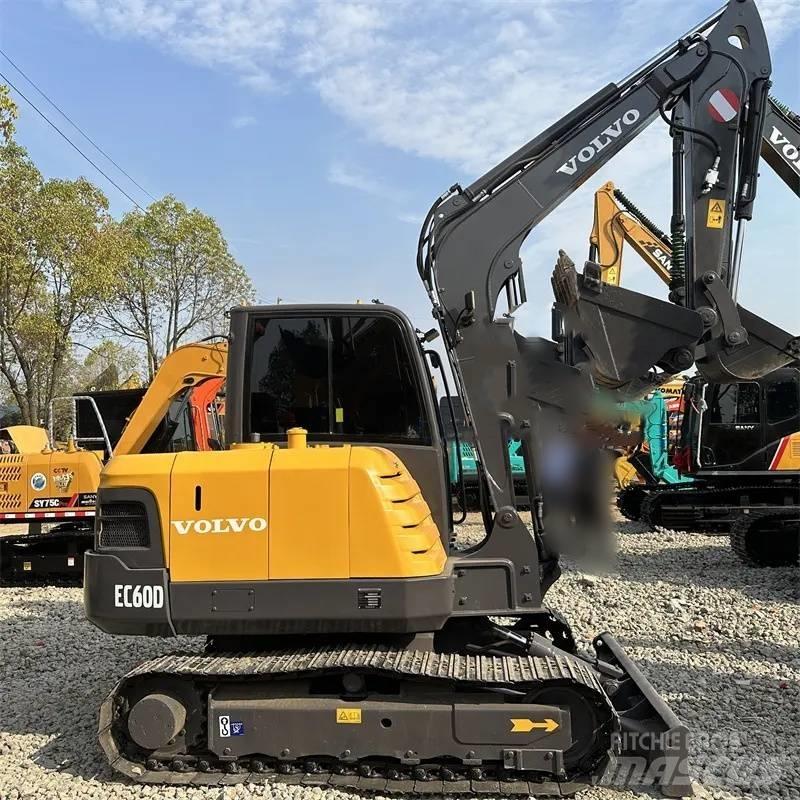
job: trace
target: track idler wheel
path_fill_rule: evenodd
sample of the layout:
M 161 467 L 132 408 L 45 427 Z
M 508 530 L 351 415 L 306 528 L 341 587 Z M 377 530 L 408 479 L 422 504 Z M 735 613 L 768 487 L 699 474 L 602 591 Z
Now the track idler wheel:
M 598 753 L 603 751 L 602 743 L 609 734 L 608 724 L 604 719 L 603 708 L 594 698 L 587 696 L 571 687 L 555 687 L 545 686 L 526 695 L 525 703 L 557 706 L 569 709 L 572 729 L 573 744 L 564 754 L 564 763 L 567 771 L 574 775 L 590 775 L 596 769 L 598 762 Z
M 128 731 L 133 741 L 145 750 L 155 751 L 166 747 L 173 743 L 185 726 L 187 714 L 186 709 L 180 701 L 166 694 L 154 693 L 147 695 L 136 702 L 129 712 L 127 723 Z

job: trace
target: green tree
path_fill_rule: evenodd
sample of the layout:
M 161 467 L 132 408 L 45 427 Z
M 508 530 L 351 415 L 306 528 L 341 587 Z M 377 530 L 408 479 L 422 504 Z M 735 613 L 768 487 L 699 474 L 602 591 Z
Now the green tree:
M 140 386 L 142 382 L 139 372 L 141 365 L 140 355 L 133 348 L 115 340 L 106 339 L 91 347 L 80 345 L 80 350 L 87 350 L 83 363 L 76 363 L 71 375 L 70 382 L 76 392 L 112 390 L 123 388 L 134 388 Z
M 115 287 L 112 298 L 103 308 L 101 323 L 110 333 L 139 342 L 146 354 L 149 377 L 153 376 L 163 358 L 182 343 L 206 334 L 223 333 L 226 328 L 223 313 L 233 305 L 252 302 L 254 295 L 252 283 L 241 265 L 234 259 L 220 230 L 214 219 L 168 195 L 144 210 L 127 213 L 120 224 L 126 257 L 117 264 Z
M 46 418 L 50 401 L 63 384 L 72 354 L 72 335 L 91 319 L 103 297 L 111 291 L 114 261 L 120 257 L 122 239 L 108 213 L 108 203 L 103 194 L 85 179 L 70 180 L 44 179 L 23 148 L 9 137 L 0 147 L 0 259 L 0 371 L 25 423 L 36 424 Z
M 9 89 L 5 84 L 0 84 L 0 138 L 3 142 L 7 142 L 12 139 L 15 129 L 15 121 L 18 117 L 18 109 L 10 94 Z

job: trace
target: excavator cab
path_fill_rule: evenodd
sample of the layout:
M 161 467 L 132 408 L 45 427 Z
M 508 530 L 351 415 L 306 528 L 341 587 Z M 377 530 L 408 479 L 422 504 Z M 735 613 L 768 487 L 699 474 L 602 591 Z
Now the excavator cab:
M 710 384 L 698 377 L 688 382 L 685 392 L 685 412 L 681 436 L 681 450 L 678 462 L 682 471 L 699 476 L 741 476 L 748 473 L 755 478 L 759 473 L 778 472 L 796 473 L 800 468 L 800 369 L 786 366 L 757 381 L 746 381 L 729 384 Z
M 230 380 L 243 380 L 243 391 L 230 393 L 226 401 L 226 439 L 231 442 L 259 441 L 284 445 L 288 430 L 299 427 L 307 431 L 307 443 L 334 446 L 344 444 L 382 446 L 399 457 L 415 477 L 439 527 L 447 536 L 449 525 L 449 490 L 445 475 L 441 427 L 429 370 L 411 323 L 401 311 L 378 303 L 334 306 L 304 306 L 294 310 L 289 306 L 235 309 L 231 313 L 232 342 L 229 360 Z

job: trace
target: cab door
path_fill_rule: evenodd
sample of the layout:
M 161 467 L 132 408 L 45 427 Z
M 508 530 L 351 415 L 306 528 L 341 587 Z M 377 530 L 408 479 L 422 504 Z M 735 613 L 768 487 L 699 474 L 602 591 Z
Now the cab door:
M 741 382 L 732 384 L 710 384 L 706 387 L 705 398 L 706 406 L 703 416 L 703 428 L 701 436 L 700 459 L 702 468 L 731 468 L 764 469 L 763 438 L 761 387 L 758 382 Z

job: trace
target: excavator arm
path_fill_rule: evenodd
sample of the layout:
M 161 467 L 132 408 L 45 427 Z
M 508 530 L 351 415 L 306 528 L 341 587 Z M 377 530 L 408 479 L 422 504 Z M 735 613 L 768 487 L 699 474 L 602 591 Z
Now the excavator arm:
M 621 285 L 622 264 L 624 244 L 628 243 L 662 281 L 669 286 L 671 278 L 672 244 L 671 238 L 635 206 L 610 180 L 595 192 L 593 225 L 590 237 L 589 260 L 599 264 L 602 282 L 616 286 Z M 796 196 L 800 197 L 800 116 L 771 95 L 767 105 L 761 145 L 761 157 Z
M 227 369 L 227 342 L 206 343 L 200 342 L 182 346 L 166 356 L 136 410 L 127 423 L 113 452 L 114 456 L 140 453 L 166 415 L 172 401 L 183 393 L 214 379 L 215 395 L 221 379 L 225 377 Z
M 613 387 L 631 385 L 658 363 L 671 374 L 689 367 L 698 358 L 703 365 L 719 357 L 716 350 L 734 328 L 746 347 L 751 314 L 741 321 L 728 289 L 734 250 L 731 239 L 733 218 L 750 218 L 756 185 L 756 170 L 771 68 L 768 44 L 753 0 L 733 0 L 620 82 L 608 85 L 465 189 L 455 185 L 435 202 L 425 221 L 419 242 L 418 269 L 430 295 L 469 420 L 473 424 L 494 510 L 514 507 L 513 481 L 505 452 L 508 438 L 519 438 L 529 466 L 535 449 L 532 419 L 538 406 L 568 410 L 587 393 L 588 371 L 563 364 L 555 342 L 518 335 L 511 315 L 526 299 L 520 248 L 530 231 L 659 115 L 669 122 L 674 152 L 673 240 L 678 233 L 684 258 L 672 270 L 673 304 L 601 283 L 598 272 L 579 275 L 565 263 L 554 277 L 555 293 L 571 317 L 568 324 L 582 335 L 583 355 L 595 378 Z M 788 336 L 755 317 L 759 344 L 782 357 Z M 504 292 L 508 313 L 497 314 L 499 297 Z M 537 494 L 536 479 L 529 469 L 528 482 Z
M 671 277 L 672 243 L 668 235 L 659 229 L 648 219 L 641 214 L 612 182 L 608 182 L 595 192 L 594 203 L 594 218 L 590 241 L 589 259 L 600 266 L 600 279 L 606 284 L 617 286 L 621 285 L 622 266 L 624 245 L 626 241 L 665 284 L 669 284 Z
M 595 192 L 593 225 L 590 237 L 589 259 L 600 267 L 600 278 L 605 284 L 620 286 L 621 281 L 624 243 L 629 244 L 651 269 L 668 286 L 672 277 L 672 242 L 669 236 L 636 207 L 613 182 L 607 182 Z M 793 193 L 800 198 L 800 117 L 771 95 L 767 103 L 761 146 L 761 156 Z M 734 286 L 734 297 L 739 288 Z
M 656 390 L 651 397 L 635 401 L 628 401 L 620 405 L 622 411 L 639 415 L 643 440 L 648 446 L 650 458 L 650 467 L 653 478 L 657 481 L 672 484 L 687 482 L 669 462 L 668 442 L 669 436 L 669 427 L 667 405 L 664 397 L 660 391 Z
M 752 182 L 757 175 L 757 149 L 788 186 L 798 195 L 798 185 L 790 170 L 798 171 L 800 135 L 797 116 L 765 95 L 769 83 L 759 82 L 757 91 L 762 93 L 760 108 L 751 106 L 750 117 L 761 116 L 761 136 L 756 136 L 759 125 L 751 124 L 739 141 L 744 150 L 739 179 L 739 195 L 734 212 L 737 224 L 731 262 L 717 279 L 704 269 L 697 269 L 695 265 L 703 263 L 704 249 L 716 220 L 713 201 L 709 201 L 708 216 L 704 227 L 701 219 L 695 218 L 694 233 L 687 227 L 686 248 L 687 267 L 685 282 L 687 292 L 694 288 L 694 306 L 702 316 L 707 333 L 695 354 L 699 371 L 708 381 L 727 382 L 756 379 L 792 362 L 800 356 L 800 338 L 783 330 L 736 304 L 745 227 L 745 222 L 751 218 L 755 186 Z M 680 253 L 683 240 L 672 231 L 675 252 Z M 740 30 L 736 33 L 745 49 L 752 43 Z M 716 119 L 724 108 L 718 103 L 711 118 Z M 688 261 L 693 261 L 695 269 L 688 269 Z M 735 323 L 737 314 L 741 324 Z
M 800 353 L 800 340 L 735 304 L 738 291 L 745 221 L 751 215 L 752 199 L 740 194 L 736 207 L 737 229 L 732 254 L 733 261 L 718 274 L 693 270 L 695 281 L 688 281 L 684 260 L 692 256 L 692 249 L 687 247 L 680 196 L 676 196 L 672 225 L 673 237 L 667 236 L 609 183 L 597 192 L 595 203 L 595 218 L 590 244 L 590 262 L 585 266 L 583 287 L 598 292 L 597 280 L 619 287 L 623 241 L 628 241 L 647 263 L 672 288 L 671 299 L 687 306 L 686 287 L 694 286 L 694 306 L 700 314 L 706 329 L 702 343 L 694 349 L 694 357 L 702 373 L 710 380 L 721 382 L 758 378 L 791 361 Z M 760 151 L 763 158 L 794 193 L 800 197 L 800 117 L 770 96 L 766 101 Z M 598 352 L 607 358 L 599 370 L 601 379 L 609 380 L 609 361 L 615 359 L 607 335 L 615 316 L 610 306 L 636 308 L 642 297 L 633 292 L 621 298 L 612 291 L 604 298 L 595 297 L 601 307 L 605 301 L 606 309 L 594 308 L 594 318 L 602 324 L 602 341 Z M 718 201 L 708 205 L 705 228 L 713 228 L 722 224 L 729 203 Z M 689 361 L 686 353 L 678 350 L 677 359 L 663 361 L 660 365 L 670 369 Z M 682 181 L 683 160 L 675 158 L 676 188 Z M 584 310 L 584 323 L 591 323 L 592 313 Z M 592 306 L 590 292 L 582 295 L 588 307 Z M 719 122 L 720 115 L 715 106 L 711 118 Z M 675 266 L 672 260 L 673 238 L 676 250 Z M 627 335 L 634 335 L 632 325 L 626 325 Z M 731 114 L 734 109 L 723 105 L 724 113 Z M 615 372 L 610 380 L 623 382 Z M 718 96 L 713 103 L 723 102 Z

